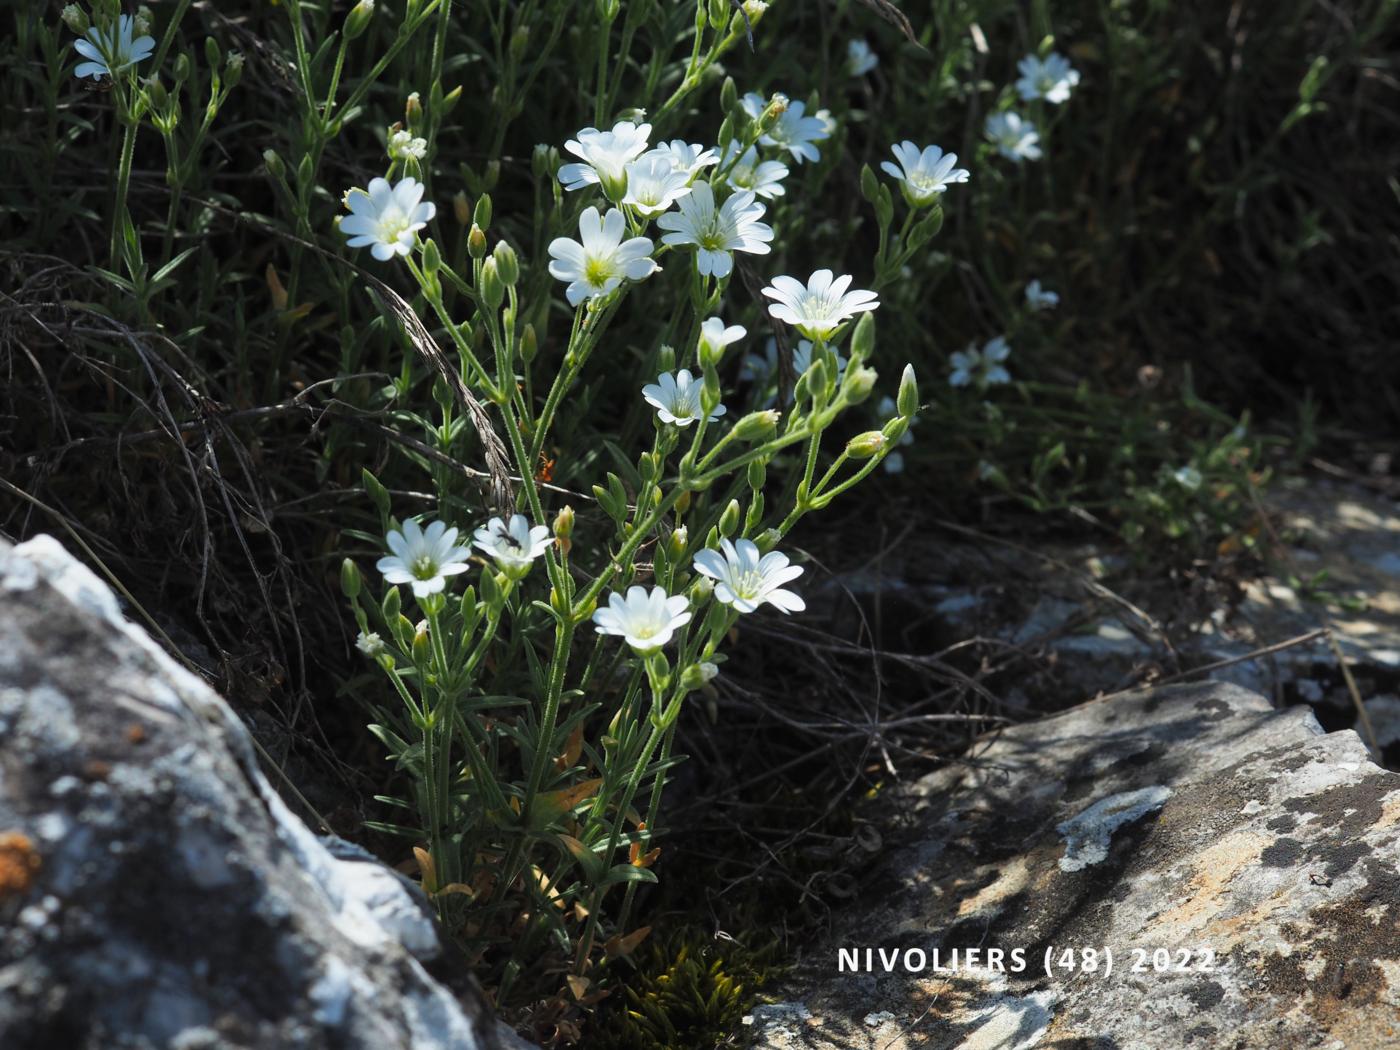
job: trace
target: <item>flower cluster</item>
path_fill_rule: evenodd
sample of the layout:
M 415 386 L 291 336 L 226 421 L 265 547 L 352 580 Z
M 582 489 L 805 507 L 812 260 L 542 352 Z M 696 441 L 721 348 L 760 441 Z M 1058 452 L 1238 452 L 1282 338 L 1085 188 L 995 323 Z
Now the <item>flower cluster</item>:
M 1043 102 L 1058 106 L 1067 101 L 1080 80 L 1080 75 L 1063 55 L 1053 52 L 1046 56 L 1027 55 L 1017 64 L 1020 75 L 1014 86 L 1021 100 L 1027 103 Z M 985 124 L 985 136 L 1001 156 L 1018 164 L 1039 159 L 1043 156 L 1040 132 L 1032 121 L 1013 109 L 989 114 Z

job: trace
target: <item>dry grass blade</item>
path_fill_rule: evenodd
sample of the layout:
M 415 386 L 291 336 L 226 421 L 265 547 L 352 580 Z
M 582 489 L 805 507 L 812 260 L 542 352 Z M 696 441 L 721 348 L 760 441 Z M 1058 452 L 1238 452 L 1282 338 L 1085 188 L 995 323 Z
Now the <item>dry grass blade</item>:
M 888 0 L 859 0 L 863 5 L 875 11 L 882 19 L 898 28 L 911 43 L 922 48 L 923 46 L 914 35 L 911 24 L 907 16 L 896 6 Z
M 360 271 L 362 277 L 374 288 L 375 292 L 395 316 L 417 350 L 431 365 L 451 391 L 472 422 L 479 436 L 491 481 L 491 501 L 498 514 L 508 516 L 514 508 L 514 494 L 511 484 L 506 450 L 502 440 L 493 427 L 485 409 L 471 392 L 459 374 L 450 364 L 412 307 L 387 284 L 370 274 Z

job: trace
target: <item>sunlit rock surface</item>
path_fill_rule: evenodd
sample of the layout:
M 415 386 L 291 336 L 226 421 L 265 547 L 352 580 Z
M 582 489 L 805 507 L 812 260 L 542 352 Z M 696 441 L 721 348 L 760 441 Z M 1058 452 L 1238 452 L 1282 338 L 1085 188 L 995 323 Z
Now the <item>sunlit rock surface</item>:
M 485 1050 L 522 1045 L 490 1019 L 470 982 L 449 990 L 428 969 L 462 972 L 446 955 L 422 899 L 399 876 L 345 842 L 323 842 L 286 809 L 257 768 L 248 734 L 221 699 L 124 618 L 110 589 L 47 536 L 14 548 L 0 542 L 0 1046 L 8 1050 L 184 1050 L 340 1048 L 355 1050 Z
M 1400 1046 L 1400 777 L 1376 767 L 1353 731 L 1323 734 L 1307 708 L 1274 711 L 1267 701 L 1232 684 L 1166 687 L 1086 705 L 985 738 L 961 763 L 919 781 L 904 800 L 909 830 L 835 923 L 830 939 L 807 954 L 788 983 L 772 991 L 786 1006 L 777 1017 L 756 1012 L 748 1029 L 754 1046 L 813 1050 L 1073 1047 L 1085 1050 L 1178 1050 L 1189 1047 L 1271 1050 L 1288 1046 L 1362 1050 Z

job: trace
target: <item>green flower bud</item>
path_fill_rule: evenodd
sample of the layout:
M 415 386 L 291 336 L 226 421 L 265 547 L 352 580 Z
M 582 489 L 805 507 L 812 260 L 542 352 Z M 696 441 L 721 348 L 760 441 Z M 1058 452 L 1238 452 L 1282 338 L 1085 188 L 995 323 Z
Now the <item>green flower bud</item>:
M 360 0 L 347 16 L 345 20 L 343 31 L 346 40 L 354 40 L 363 34 L 368 27 L 373 17 L 375 5 L 374 0 Z
M 687 691 L 694 691 L 701 688 L 715 678 L 719 672 L 718 666 L 710 662 L 703 662 L 688 666 L 682 673 L 680 679 L 681 687 Z
M 499 309 L 505 295 L 505 287 L 501 279 L 495 257 L 489 257 L 483 262 L 479 287 L 482 297 L 488 308 L 494 311 Z
M 547 144 L 539 144 L 534 147 L 532 154 L 532 173 L 537 178 L 546 177 L 553 178 L 559 166 L 560 161 L 558 152 L 556 148 Z
M 886 422 L 882 429 L 882 433 L 886 441 L 892 445 L 897 444 L 908 430 L 910 419 L 903 416 L 896 416 Z
M 182 53 L 176 59 L 173 67 L 172 74 L 177 85 L 182 83 L 187 80 L 191 72 L 191 61 L 187 54 Z
M 788 107 L 788 98 L 780 93 L 775 93 L 771 100 L 756 121 L 757 129 L 760 134 L 768 132 L 778 121 L 786 111 Z
M 481 227 L 474 223 L 468 237 L 468 253 L 474 259 L 483 259 L 487 253 L 487 240 Z
M 769 409 L 750 413 L 744 417 L 736 424 L 734 432 L 736 440 L 747 441 L 752 441 L 764 438 L 771 434 L 776 427 L 781 417 L 781 413 L 776 410 Z
M 475 225 L 479 226 L 482 230 L 488 229 L 491 223 L 492 215 L 492 203 L 489 195 L 483 194 L 478 200 L 475 207 L 473 216 Z
M 746 474 L 748 486 L 752 491 L 757 492 L 762 489 L 766 481 L 767 466 L 762 460 L 755 459 L 748 465 Z
M 663 344 L 658 351 L 658 368 L 663 372 L 671 372 L 675 365 L 675 351 L 673 347 Z
M 75 4 L 69 4 L 62 10 L 62 19 L 74 34 L 81 36 L 85 36 L 91 27 L 87 14 Z
M 422 261 L 424 272 L 430 276 L 435 276 L 441 267 L 442 262 L 439 248 L 434 240 L 430 239 L 424 243 L 422 254 Z
M 152 76 L 145 83 L 146 95 L 155 111 L 164 111 L 168 101 L 168 93 L 158 76 Z
M 742 7 L 743 12 L 748 18 L 750 26 L 756 26 L 770 5 L 764 0 L 744 0 Z
M 413 130 L 423 118 L 423 108 L 419 92 L 413 92 L 407 97 L 405 105 L 405 123 Z
M 356 598 L 361 590 L 362 578 L 357 566 L 351 559 L 347 558 L 342 561 L 340 579 L 342 592 L 348 598 L 352 600 Z
M 562 554 L 567 556 L 571 548 L 571 539 L 575 522 L 575 512 L 571 506 L 566 506 L 559 511 L 554 520 L 552 527 L 557 544 Z
M 500 240 L 494 249 L 493 256 L 500 278 L 507 286 L 513 286 L 517 283 L 519 276 L 519 267 L 517 255 L 509 243 Z
M 526 323 L 520 337 L 520 354 L 522 359 L 527 366 L 532 363 L 538 352 L 538 341 L 535 326 L 531 323 Z
M 424 663 L 428 661 L 431 650 L 430 645 L 428 620 L 424 619 L 417 624 L 412 641 L 412 651 L 415 662 Z
M 471 222 L 471 208 L 467 197 L 464 191 L 459 190 L 452 198 L 454 217 L 458 224 L 463 227 L 469 226 Z
M 733 76 L 727 76 L 721 88 L 720 105 L 721 113 L 730 114 L 738 104 L 737 88 Z M 719 142 L 725 142 L 722 137 Z
M 740 522 L 742 512 L 739 502 L 735 500 L 731 500 L 720 517 L 718 527 L 721 537 L 731 537 L 737 529 Z
M 853 459 L 867 459 L 877 454 L 885 447 L 886 441 L 884 434 L 879 431 L 868 431 L 853 438 L 846 444 L 846 454 Z
M 439 111 L 441 116 L 445 116 L 449 115 L 453 112 L 460 102 L 463 94 L 463 89 L 460 84 L 446 94 L 442 100 Z
M 917 382 L 912 364 L 906 364 L 902 374 L 897 397 L 897 404 L 900 415 L 907 418 L 912 416 L 917 412 L 919 405 L 919 394 Z
M 153 25 L 153 14 L 150 8 L 144 4 L 139 6 L 133 20 L 134 35 L 137 37 L 150 35 Z
M 709 0 L 709 10 L 708 15 L 710 23 L 717 32 L 723 31 L 728 22 L 730 15 L 729 0 Z
M 848 403 L 857 404 L 867 399 L 870 395 L 877 381 L 878 375 L 875 370 L 863 365 L 848 369 L 845 376 L 844 387 Z
M 227 57 L 224 69 L 225 84 L 229 88 L 236 86 L 241 79 L 245 63 L 245 57 L 241 52 L 231 51 Z
M 667 551 L 673 561 L 678 561 L 683 556 L 688 544 L 688 529 L 684 526 L 677 526 L 668 537 Z
M 518 62 L 526 53 L 530 38 L 530 30 L 528 25 L 522 23 L 512 35 L 509 45 L 510 55 Z
M 204 44 L 207 66 L 212 70 L 216 70 L 220 68 L 223 56 L 222 51 L 217 41 L 211 37 L 206 37 Z
M 874 203 L 878 195 L 879 183 L 869 164 L 864 164 L 860 174 L 860 187 L 862 195 L 867 202 Z
M 266 169 L 273 177 L 280 180 L 285 178 L 285 165 L 279 154 L 273 149 L 269 148 L 263 152 L 263 158 Z

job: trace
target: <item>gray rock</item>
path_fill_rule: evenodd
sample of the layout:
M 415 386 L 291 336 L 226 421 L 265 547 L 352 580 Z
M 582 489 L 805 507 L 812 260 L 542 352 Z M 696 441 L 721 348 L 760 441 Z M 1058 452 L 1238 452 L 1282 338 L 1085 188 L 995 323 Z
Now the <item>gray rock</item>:
M 914 832 L 888 856 L 830 935 L 774 993 L 785 1001 L 782 1023 L 750 1028 L 752 1045 L 812 1050 L 1090 1047 L 1174 1050 L 1193 1046 L 1264 1050 L 1287 1046 L 1365 1050 L 1400 1045 L 1400 777 L 1374 766 L 1353 731 L 1324 734 L 1306 707 L 1275 711 L 1265 700 L 1230 684 L 1205 684 L 1146 691 L 1081 707 L 986 738 L 962 762 L 923 779 L 892 804 L 907 809 Z
M 446 953 L 425 902 L 406 880 L 347 843 L 321 841 L 285 808 L 257 767 L 248 733 L 222 700 L 123 617 L 113 593 L 50 537 L 39 537 L 15 548 L 0 542 L 0 1045 L 9 1050 L 80 1050 L 348 1048 L 352 1050 L 472 1050 L 525 1045 L 493 1020 L 473 984 L 449 992 L 425 968 Z

